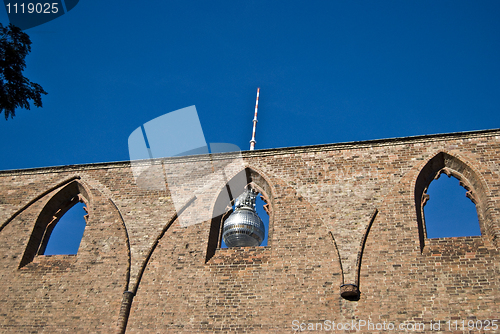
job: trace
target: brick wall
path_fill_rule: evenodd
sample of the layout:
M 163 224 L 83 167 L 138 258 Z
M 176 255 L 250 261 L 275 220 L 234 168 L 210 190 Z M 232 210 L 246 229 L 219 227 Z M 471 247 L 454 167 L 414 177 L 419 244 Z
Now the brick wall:
M 483 131 L 304 147 L 242 152 L 242 164 L 230 165 L 236 155 L 203 156 L 158 160 L 135 166 L 125 162 L 44 168 L 0 172 L 0 333 L 38 333 L 71 332 L 111 333 L 124 331 L 128 333 L 229 332 L 282 333 L 314 328 L 328 330 L 331 322 L 358 325 L 351 331 L 368 332 L 384 331 L 380 326 L 405 325 L 424 324 L 423 333 L 440 323 L 442 333 L 457 326 L 458 332 L 467 332 L 469 321 L 500 320 L 500 253 L 500 130 Z M 422 211 L 426 188 L 434 176 L 443 171 L 462 179 L 476 202 L 482 233 L 479 237 L 427 239 Z M 269 244 L 265 247 L 219 249 L 222 215 L 211 215 L 220 205 L 225 183 L 236 184 L 241 175 L 263 193 L 270 208 Z M 90 213 L 78 255 L 33 256 L 27 261 L 23 261 L 50 200 L 67 188 L 85 198 Z M 201 190 L 213 171 L 226 170 L 223 179 L 211 178 L 209 186 Z M 142 170 L 140 180 L 134 167 Z

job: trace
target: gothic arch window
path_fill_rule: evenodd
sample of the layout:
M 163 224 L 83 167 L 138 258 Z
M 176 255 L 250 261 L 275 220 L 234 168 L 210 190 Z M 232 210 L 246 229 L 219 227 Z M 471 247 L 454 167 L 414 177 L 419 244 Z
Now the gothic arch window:
M 423 250 L 426 238 L 434 236 L 427 234 L 424 207 L 430 198 L 427 192 L 432 182 L 437 179 L 443 174 L 457 179 L 460 185 L 467 191 L 466 195 L 476 206 L 479 225 L 481 235 L 487 234 L 488 227 L 487 198 L 487 192 L 485 186 L 478 173 L 460 159 L 445 152 L 440 152 L 427 162 L 418 175 L 415 185 L 415 202 L 420 241 L 421 250 Z
M 215 254 L 217 250 L 223 248 L 222 231 L 224 224 L 233 211 L 233 206 L 237 197 L 243 193 L 245 189 L 251 189 L 258 194 L 259 201 L 257 201 L 265 212 L 265 214 L 257 207 L 258 213 L 266 226 L 266 240 L 260 246 L 270 246 L 271 242 L 273 221 L 273 202 L 271 192 L 271 188 L 269 184 L 263 176 L 251 168 L 247 168 L 232 178 L 220 192 L 215 202 L 213 211 L 222 213 L 218 215 L 214 214 L 211 223 L 207 252 L 206 261 L 210 260 Z
M 476 207 L 473 201 L 466 196 L 471 193 L 463 187 L 463 183 L 453 176 L 445 174 L 445 169 L 435 180 L 431 182 L 426 192 L 426 200 L 423 204 L 426 238 L 460 237 L 481 235 L 478 219 Z
M 82 203 L 88 207 L 88 193 L 81 183 L 77 181 L 73 181 L 57 192 L 47 203 L 41 211 L 36 221 L 19 267 L 22 267 L 31 262 L 38 255 L 45 255 L 48 243 L 53 241 L 51 235 L 58 224 L 65 214 L 79 203 Z M 78 238 L 74 239 L 74 243 L 80 243 L 83 233 Z M 84 215 L 85 223 L 88 219 L 88 215 Z M 58 251 L 57 254 L 63 254 Z M 87 213 L 88 211 L 85 207 Z
M 56 223 L 49 224 L 50 227 L 55 226 L 50 230 L 47 228 L 39 253 L 45 255 L 73 255 L 77 254 L 86 224 L 87 209 L 84 203 L 79 201 L 72 206 Z

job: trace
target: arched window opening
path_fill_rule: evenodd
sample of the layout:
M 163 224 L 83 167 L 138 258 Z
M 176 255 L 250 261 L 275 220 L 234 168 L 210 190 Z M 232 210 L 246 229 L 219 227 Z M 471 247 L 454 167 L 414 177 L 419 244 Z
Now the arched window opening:
M 243 170 L 232 177 L 220 191 L 213 205 L 213 217 L 211 221 L 210 229 L 207 247 L 206 262 L 208 262 L 216 253 L 220 248 L 227 248 L 223 241 L 224 227 L 225 222 L 235 210 L 235 205 L 236 199 L 246 190 L 252 189 L 257 195 L 255 199 L 255 210 L 257 214 L 262 221 L 265 229 L 265 235 L 260 246 L 271 247 L 273 229 L 274 205 L 271 186 L 265 177 L 253 169 L 248 167 Z M 228 226 L 226 236 L 231 235 L 232 231 L 228 232 Z
M 467 197 L 467 190 L 460 183 L 458 179 L 450 175 L 448 177 L 442 176 L 430 183 L 426 193 L 426 200 L 424 204 L 425 223 L 427 238 L 460 237 L 481 235 L 476 207 L 470 198 Z
M 77 254 L 80 243 L 83 237 L 83 233 L 88 219 L 87 211 L 89 200 L 89 196 L 85 187 L 79 181 L 72 181 L 61 189 L 50 198 L 38 216 L 34 225 L 31 235 L 20 263 L 19 268 L 24 266 L 33 261 L 37 255 L 50 255 Z M 69 249 L 64 246 L 68 240 L 71 245 Z M 71 218 L 74 214 L 81 218 L 75 220 Z M 65 228 L 69 228 L 70 232 Z
M 39 254 L 48 255 L 65 255 L 77 254 L 83 235 L 86 225 L 86 221 L 85 217 L 87 214 L 86 208 L 84 203 L 78 202 L 65 213 L 58 221 L 54 221 L 51 225 L 55 225 L 50 231 L 48 226 L 44 238 L 44 242 L 40 250 Z
M 493 220 L 491 218 L 488 190 L 479 172 L 468 163 L 466 163 L 459 158 L 444 152 L 439 152 L 426 163 L 420 171 L 415 181 L 415 187 L 414 196 L 419 235 L 420 246 L 420 250 L 423 251 L 426 244 L 426 239 L 438 237 L 431 228 L 429 232 L 426 231 L 426 224 L 424 214 L 424 207 L 429 199 L 435 203 L 437 202 L 436 198 L 443 197 L 449 197 L 449 194 L 442 196 L 429 196 L 428 189 L 443 173 L 459 180 L 459 185 L 465 188 L 467 197 L 475 204 L 477 220 L 478 222 L 475 226 L 479 225 L 480 233 L 473 229 L 474 232 L 466 232 L 468 236 L 478 235 L 485 236 L 491 236 L 495 234 L 495 228 Z M 446 232 L 451 232 L 456 230 L 456 225 L 454 225 Z M 426 215 L 429 216 L 429 210 L 433 210 L 426 207 Z M 441 212 L 444 209 L 440 207 Z M 452 234 L 446 233 L 447 236 Z

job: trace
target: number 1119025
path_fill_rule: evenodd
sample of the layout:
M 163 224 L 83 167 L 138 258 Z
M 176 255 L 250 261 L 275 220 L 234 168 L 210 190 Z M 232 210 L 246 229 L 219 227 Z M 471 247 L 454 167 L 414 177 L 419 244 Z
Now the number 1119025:
M 467 330 L 472 331 L 477 330 L 490 331 L 490 330 L 494 331 L 498 330 L 499 327 L 496 320 L 467 320 L 469 321 L 462 320 L 460 321 L 456 320 L 454 321 L 447 321 L 449 331 L 453 331 L 460 330 L 464 331 Z
M 22 3 L 18 5 L 17 3 L 12 4 L 8 3 L 6 6 L 8 14 L 26 14 L 24 13 L 30 14 L 34 13 L 41 14 L 53 14 L 58 13 L 59 9 L 58 7 L 58 3 L 27 3 L 29 4 Z

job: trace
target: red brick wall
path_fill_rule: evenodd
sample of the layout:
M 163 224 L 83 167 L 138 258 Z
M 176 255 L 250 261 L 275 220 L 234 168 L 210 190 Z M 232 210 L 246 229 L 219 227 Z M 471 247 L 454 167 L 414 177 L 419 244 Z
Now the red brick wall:
M 234 332 L 279 333 L 311 328 L 328 330 L 333 322 L 358 326 L 353 331 L 365 332 L 384 331 L 380 326 L 395 326 L 394 332 L 402 332 L 398 325 L 424 324 L 423 332 L 430 332 L 430 324 L 440 325 L 443 332 L 457 327 L 458 332 L 467 331 L 468 321 L 474 321 L 474 326 L 500 319 L 500 263 L 499 259 L 500 233 L 500 131 L 476 132 L 270 150 L 242 152 L 248 179 L 264 191 L 271 208 L 268 247 L 216 249 L 218 242 L 217 217 L 197 222 L 198 208 L 212 208 L 224 182 L 214 183 L 206 193 L 196 197 L 180 215 L 183 225 L 176 216 L 172 195 L 167 188 L 137 186 L 129 163 L 111 163 L 0 172 L 0 332 L 119 332 L 125 325 L 128 333 L 173 332 Z M 420 178 L 434 171 L 430 166 L 441 151 L 451 158 L 442 165 L 469 180 L 479 209 L 482 237 L 425 239 L 423 220 L 418 217 Z M 19 268 L 38 216 L 47 202 L 73 178 L 87 191 L 89 219 L 77 256 L 36 256 L 33 261 Z M 144 184 L 155 184 L 178 173 L 205 175 L 207 157 L 156 160 Z M 360 297 L 347 299 L 340 297 L 341 284 L 358 285 Z M 128 318 L 122 296 L 126 290 L 134 293 Z M 214 164 L 222 164 L 231 157 L 221 156 L 212 160 Z M 228 180 L 240 171 L 228 171 Z M 186 187 L 184 196 L 188 198 L 192 188 Z

